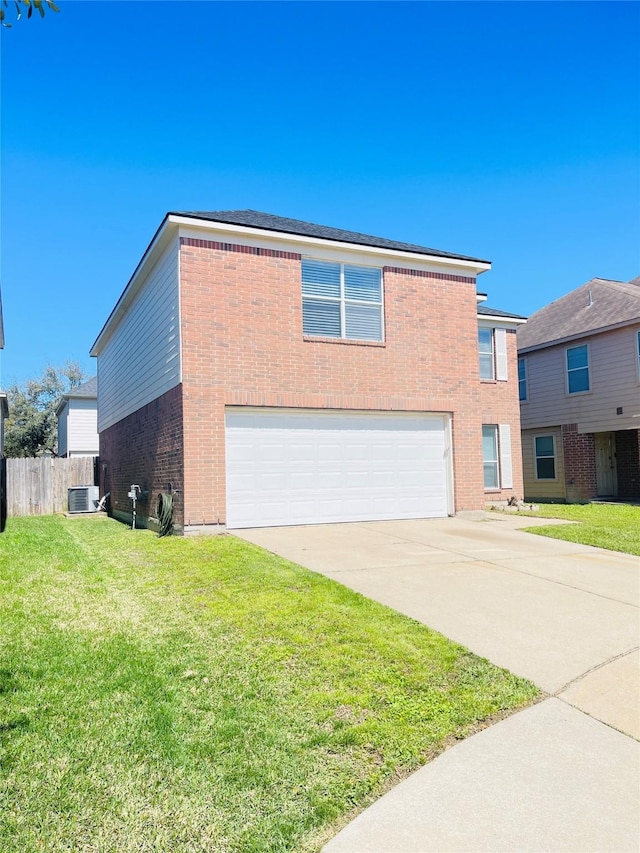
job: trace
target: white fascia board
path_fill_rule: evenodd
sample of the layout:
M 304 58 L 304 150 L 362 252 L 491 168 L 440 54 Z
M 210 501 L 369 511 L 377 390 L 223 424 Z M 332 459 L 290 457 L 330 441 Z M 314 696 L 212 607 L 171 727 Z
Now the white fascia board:
M 137 292 L 138 286 L 145 273 L 155 262 L 169 244 L 176 230 L 170 221 L 172 217 L 165 217 L 145 251 L 117 302 L 92 346 L 89 353 L 93 357 L 99 356 L 100 350 L 123 315 Z
M 195 229 L 201 232 L 216 233 L 225 236 L 236 235 L 245 240 L 248 236 L 261 240 L 267 240 L 273 247 L 280 246 L 284 243 L 298 247 L 295 251 L 304 254 L 304 248 L 321 247 L 340 250 L 345 252 L 379 257 L 389 262 L 393 260 L 400 265 L 408 259 L 418 264 L 432 264 L 438 267 L 456 267 L 468 275 L 474 276 L 491 269 L 491 264 L 487 263 L 435 256 L 415 252 L 390 249 L 293 234 L 286 232 L 279 232 L 247 226 L 195 219 L 183 216 L 171 215 L 168 220 L 186 228 Z
M 513 317 L 500 317 L 477 313 L 477 318 L 480 326 L 484 328 L 491 328 L 502 327 L 512 329 L 517 328 L 518 326 L 526 324 L 527 320 L 525 319 Z
M 476 293 L 476 297 L 477 303 L 481 303 L 486 301 L 488 298 L 488 294 L 484 293 L 478 293 L 480 292 Z
M 544 342 L 533 346 L 520 348 L 518 349 L 518 353 L 522 355 L 527 353 L 565 344 L 583 339 L 592 338 L 606 332 L 612 331 L 629 326 L 639 325 L 640 318 L 634 318 L 603 327 L 550 341 Z
M 69 401 L 67 396 L 63 396 L 57 406 L 55 410 L 55 415 L 59 418 L 65 406 L 67 406 Z

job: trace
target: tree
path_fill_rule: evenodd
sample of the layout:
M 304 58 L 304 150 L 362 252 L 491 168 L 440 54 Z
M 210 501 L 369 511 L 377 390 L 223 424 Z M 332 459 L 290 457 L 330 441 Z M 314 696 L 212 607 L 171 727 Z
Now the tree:
M 42 18 L 45 14 L 45 7 L 55 12 L 59 12 L 59 9 L 52 0 L 11 0 L 16 10 L 16 20 L 21 20 L 23 13 L 23 7 L 27 9 L 27 19 L 32 16 L 34 8 L 38 11 Z M 1 0 L 0 11 L 0 22 L 3 27 L 9 28 L 13 25 L 5 20 L 6 15 L 5 10 L 10 4 L 10 0 Z
M 55 411 L 62 396 L 88 379 L 77 362 L 68 362 L 62 367 L 47 366 L 40 378 L 28 380 L 20 385 L 14 384 L 7 389 L 7 399 L 9 407 L 9 417 L 5 424 L 5 456 L 10 457 L 34 457 L 49 453 L 57 456 L 57 423 Z

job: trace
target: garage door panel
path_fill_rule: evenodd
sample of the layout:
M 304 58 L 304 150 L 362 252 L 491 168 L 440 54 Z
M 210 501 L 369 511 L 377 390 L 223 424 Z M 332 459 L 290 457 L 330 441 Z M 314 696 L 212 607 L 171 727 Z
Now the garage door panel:
M 444 416 L 377 413 L 300 412 L 295 410 L 248 410 L 228 409 L 227 414 L 227 523 L 230 528 L 238 527 L 440 516 L 447 515 L 446 433 Z

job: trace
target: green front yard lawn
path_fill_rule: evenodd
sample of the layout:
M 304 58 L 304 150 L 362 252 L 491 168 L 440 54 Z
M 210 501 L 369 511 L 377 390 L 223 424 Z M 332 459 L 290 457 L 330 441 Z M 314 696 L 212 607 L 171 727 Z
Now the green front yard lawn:
M 540 511 L 523 513 L 530 516 L 555 518 L 578 522 L 577 524 L 544 526 L 525 528 L 527 532 L 627 553 L 640 556 L 640 506 L 636 506 L 621 504 L 593 503 L 584 505 L 540 504 Z
M 531 702 L 538 695 L 534 685 L 497 668 L 427 628 L 318 575 L 229 536 L 159 539 L 146 530 L 133 532 L 112 520 L 48 518 L 10 519 L 0 543 L 0 850 L 4 853 L 39 851 L 264 851 L 315 850 L 347 818 L 412 769 L 493 717 Z

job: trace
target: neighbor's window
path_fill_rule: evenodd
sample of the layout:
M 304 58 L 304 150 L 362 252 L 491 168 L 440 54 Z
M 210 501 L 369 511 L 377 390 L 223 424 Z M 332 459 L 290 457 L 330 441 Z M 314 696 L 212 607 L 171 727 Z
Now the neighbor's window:
M 555 440 L 553 435 L 541 435 L 534 438 L 536 480 L 552 480 L 556 479 L 555 445 Z
M 482 430 L 483 461 L 484 463 L 484 489 L 499 489 L 498 456 L 498 430 L 497 425 L 483 425 Z
M 589 361 L 589 356 L 588 347 L 586 344 L 566 349 L 567 378 L 567 389 L 569 394 L 582 393 L 590 390 Z
M 640 381 L 640 329 L 637 333 L 637 357 L 638 377 Z
M 382 341 L 382 274 L 379 268 L 366 267 L 304 259 L 302 265 L 303 329 L 305 335 L 362 340 Z
M 527 385 L 526 366 L 526 362 L 524 358 L 518 358 L 518 379 L 519 399 L 521 403 L 527 400 Z

